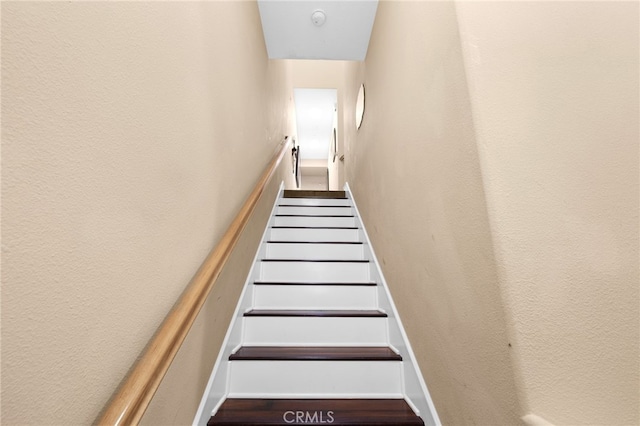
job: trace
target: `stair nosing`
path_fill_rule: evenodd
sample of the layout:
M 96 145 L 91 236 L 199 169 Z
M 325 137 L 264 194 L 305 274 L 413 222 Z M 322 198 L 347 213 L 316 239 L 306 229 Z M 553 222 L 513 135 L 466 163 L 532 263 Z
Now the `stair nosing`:
M 351 209 L 353 207 L 349 205 L 314 205 L 292 204 L 278 204 L 278 207 L 294 207 L 315 208 L 347 208 Z
M 299 259 L 301 258 L 295 259 L 273 258 L 264 258 L 259 260 L 262 262 L 293 262 L 326 263 L 370 263 L 370 260 L 366 259 Z
M 268 281 L 261 281 L 257 280 L 252 283 L 255 285 L 298 285 L 302 286 L 307 285 L 319 286 L 323 285 L 330 286 L 377 286 L 377 282 L 298 282 Z
M 318 226 L 295 226 L 279 225 L 275 225 L 270 227 L 272 229 L 321 229 L 352 230 L 356 230 L 361 229 L 358 227 L 340 227 Z
M 290 198 L 297 199 L 301 198 L 320 199 L 349 199 L 347 191 L 343 190 L 304 190 L 298 189 L 294 190 L 286 189 L 281 193 L 280 198 Z
M 386 318 L 388 317 L 387 313 L 380 310 L 363 310 L 329 309 L 251 309 L 243 314 L 244 317 L 307 317 L 330 318 Z
M 403 360 L 402 356 L 394 351 L 388 346 L 242 346 L 228 357 L 230 361 L 300 361 L 304 362 L 313 361 L 331 362 L 336 361 L 367 361 L 398 362 Z M 387 354 L 379 354 L 371 350 L 379 351 L 384 350 Z M 241 352 L 249 352 L 249 354 L 245 354 Z M 253 354 L 250 352 L 258 352 Z
M 335 214 L 333 215 L 329 214 L 325 215 L 311 214 L 276 214 L 275 217 L 355 217 L 355 215 L 343 215 Z
M 365 244 L 361 241 L 301 241 L 289 240 L 285 241 L 281 240 L 268 240 L 264 243 L 271 244 Z

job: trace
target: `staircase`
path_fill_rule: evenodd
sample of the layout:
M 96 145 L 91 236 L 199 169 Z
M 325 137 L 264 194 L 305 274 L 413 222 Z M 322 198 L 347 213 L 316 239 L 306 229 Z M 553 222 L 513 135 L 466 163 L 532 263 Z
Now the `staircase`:
M 436 425 L 440 423 L 410 347 L 347 185 L 346 191 L 280 191 L 234 316 L 194 421 L 198 425 L 274 425 L 297 424 L 370 425 Z

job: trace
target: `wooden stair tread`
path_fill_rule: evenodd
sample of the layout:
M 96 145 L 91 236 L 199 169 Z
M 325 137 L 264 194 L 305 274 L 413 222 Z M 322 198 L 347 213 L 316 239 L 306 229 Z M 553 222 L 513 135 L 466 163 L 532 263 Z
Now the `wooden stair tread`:
M 304 190 L 284 190 L 283 198 L 322 198 L 324 199 L 328 198 L 333 199 L 347 199 L 345 191 L 326 191 Z
M 320 263 L 370 263 L 370 260 L 366 259 L 300 259 L 268 258 L 264 258 L 260 260 L 263 262 L 306 262 L 315 263 L 313 262 Z
M 292 204 L 288 204 L 284 203 L 282 204 L 278 204 L 278 207 L 291 207 L 312 208 L 342 208 L 349 209 L 353 208 L 351 206 L 339 205 L 308 205 Z M 284 202 L 287 199 L 283 199 Z
M 387 314 L 379 310 L 289 310 L 267 309 L 253 309 L 244 313 L 244 316 L 273 317 L 387 317 Z
M 229 360 L 232 361 L 251 360 L 288 361 L 401 361 L 402 357 L 394 352 L 388 347 L 321 347 L 299 346 L 242 346 L 234 353 L 230 355 Z
M 378 284 L 375 282 L 299 282 L 301 281 L 294 282 L 272 281 L 264 281 L 256 280 L 253 285 L 315 285 L 338 286 L 375 286 Z
M 328 226 L 307 226 L 287 225 L 275 225 L 270 227 L 273 229 L 339 229 L 356 230 L 360 228 L 353 226 L 332 226 L 334 227 Z
M 271 244 L 358 244 L 363 245 L 364 243 L 360 241 L 293 241 L 289 240 L 285 241 L 275 240 L 267 240 L 266 243 Z
M 300 415 L 300 423 L 314 425 L 329 424 L 338 426 L 357 425 L 363 426 L 386 425 L 404 426 L 415 425 L 424 425 L 422 419 L 415 414 L 404 399 L 243 399 L 227 398 L 214 415 L 210 419 L 207 426 L 242 425 L 246 426 L 295 424 L 296 415 Z
M 325 215 L 305 214 L 276 214 L 275 217 L 312 217 L 333 218 L 353 218 L 356 216 L 352 215 Z

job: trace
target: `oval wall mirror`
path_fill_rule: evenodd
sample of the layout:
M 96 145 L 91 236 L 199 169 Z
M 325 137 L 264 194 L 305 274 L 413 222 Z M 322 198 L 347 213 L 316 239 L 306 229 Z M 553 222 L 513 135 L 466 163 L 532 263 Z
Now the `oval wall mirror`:
M 364 84 L 361 84 L 358 94 L 356 102 L 356 107 L 355 111 L 356 117 L 356 125 L 357 129 L 360 129 L 363 119 L 365 107 L 365 89 Z

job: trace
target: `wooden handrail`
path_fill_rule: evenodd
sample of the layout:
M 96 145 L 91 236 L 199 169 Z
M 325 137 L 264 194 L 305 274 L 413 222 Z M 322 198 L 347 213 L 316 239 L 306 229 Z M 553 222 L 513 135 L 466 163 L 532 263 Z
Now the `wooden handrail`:
M 215 283 L 266 187 L 269 183 L 289 146 L 290 139 L 286 138 L 280 149 L 276 153 L 237 215 L 218 244 L 210 253 L 172 310 L 165 319 L 142 355 L 104 411 L 98 425 L 127 425 L 138 424 L 204 303 Z

